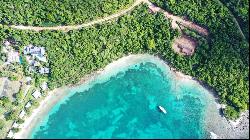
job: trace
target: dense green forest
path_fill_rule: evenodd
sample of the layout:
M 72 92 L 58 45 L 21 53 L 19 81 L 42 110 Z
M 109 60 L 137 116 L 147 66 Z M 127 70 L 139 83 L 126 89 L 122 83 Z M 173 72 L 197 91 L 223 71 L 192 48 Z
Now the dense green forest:
M 70 25 L 83 23 L 97 18 L 109 15 L 123 9 L 127 7 L 135 1 L 133 0 L 0 0 L 0 21 L 2 24 L 27 25 L 51 26 L 58 25 Z
M 173 39 L 180 35 L 180 32 L 172 29 L 170 21 L 164 18 L 162 14 L 151 15 L 146 6 L 141 6 L 137 8 L 130 14 L 119 18 L 117 22 L 104 24 L 78 30 L 73 30 L 68 32 L 54 31 L 45 31 L 39 32 L 15 30 L 5 26 L 0 26 L 0 41 L 8 38 L 12 38 L 18 42 L 21 46 L 32 44 L 46 47 L 48 55 L 51 72 L 49 79 L 49 86 L 53 88 L 78 82 L 80 78 L 87 74 L 104 67 L 109 63 L 128 54 L 147 53 L 157 55 L 177 69 L 202 81 L 207 85 L 213 87 L 218 93 L 221 98 L 221 102 L 229 105 L 225 111 L 227 117 L 232 118 L 238 117 L 239 113 L 248 108 L 249 97 L 248 93 L 249 85 L 249 67 L 249 47 L 247 42 L 241 38 L 240 34 L 233 23 L 232 18 L 226 7 L 222 7 L 212 0 L 194 1 L 196 0 L 160 1 L 154 0 L 158 5 L 178 15 L 188 15 L 188 18 L 208 28 L 210 32 L 209 41 L 203 37 L 194 34 L 198 42 L 198 46 L 194 55 L 186 57 L 178 55 L 172 50 L 171 46 Z
M 226 103 L 231 106 L 224 110 L 229 117 L 234 118 L 238 116 L 240 112 L 249 108 L 249 90 L 249 45 L 247 41 L 243 39 L 236 25 L 233 21 L 233 17 L 230 13 L 227 7 L 219 4 L 217 0 L 157 0 L 152 0 L 155 4 L 177 15 L 185 16 L 189 19 L 208 28 L 210 33 L 209 45 L 209 49 L 204 55 L 202 64 L 198 67 L 193 69 L 194 71 L 191 75 L 196 77 L 201 80 L 206 82 L 209 85 L 215 88 L 219 95 L 222 103 Z M 178 61 L 174 61 L 176 68 L 183 69 L 177 65 Z
M 243 32 L 246 37 L 246 39 L 249 39 L 249 0 L 221 0 L 221 1 L 224 5 L 228 7 L 233 14 L 237 20 Z

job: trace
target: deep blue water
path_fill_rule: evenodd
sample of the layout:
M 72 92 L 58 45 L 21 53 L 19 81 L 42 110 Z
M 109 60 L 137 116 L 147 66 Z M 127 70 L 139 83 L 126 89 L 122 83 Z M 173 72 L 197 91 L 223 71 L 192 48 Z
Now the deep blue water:
M 30 137 L 33 138 L 207 138 L 207 132 L 205 126 L 205 111 L 208 106 L 207 100 L 205 94 L 207 91 L 200 86 L 191 82 L 181 82 L 175 79 L 169 70 L 150 62 L 144 62 L 129 67 L 128 69 L 124 70 L 113 76 L 108 81 L 104 81 L 92 85 L 89 89 L 85 90 L 84 85 L 76 90 L 72 89 L 72 95 L 67 97 L 53 108 L 43 121 L 36 126 Z M 162 106 L 167 110 L 167 114 L 164 114 L 157 109 L 158 104 Z

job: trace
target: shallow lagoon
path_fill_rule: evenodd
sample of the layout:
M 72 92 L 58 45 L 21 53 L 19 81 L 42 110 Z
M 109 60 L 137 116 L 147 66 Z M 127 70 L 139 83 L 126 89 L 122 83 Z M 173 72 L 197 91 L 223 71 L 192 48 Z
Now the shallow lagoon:
M 215 106 L 214 99 L 208 91 L 194 81 L 188 80 L 179 80 L 170 69 L 159 61 L 148 59 L 144 59 L 128 66 L 115 69 L 109 74 L 104 75 L 100 75 L 94 80 L 86 84 L 73 88 L 69 91 L 69 95 L 53 107 L 47 116 L 45 116 L 43 121 L 36 126 L 31 134 L 30 138 L 207 138 L 209 133 L 207 117 L 209 112 L 217 110 Z M 157 108 L 158 104 L 162 106 L 167 110 L 167 114 L 161 113 Z

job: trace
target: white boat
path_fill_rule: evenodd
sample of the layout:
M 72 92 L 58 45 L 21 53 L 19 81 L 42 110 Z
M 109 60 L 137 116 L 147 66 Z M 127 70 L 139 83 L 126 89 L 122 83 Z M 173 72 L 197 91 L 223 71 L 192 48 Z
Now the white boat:
M 161 106 L 158 106 L 158 107 L 162 113 L 163 112 L 165 114 L 168 112 L 165 110 L 166 109 Z

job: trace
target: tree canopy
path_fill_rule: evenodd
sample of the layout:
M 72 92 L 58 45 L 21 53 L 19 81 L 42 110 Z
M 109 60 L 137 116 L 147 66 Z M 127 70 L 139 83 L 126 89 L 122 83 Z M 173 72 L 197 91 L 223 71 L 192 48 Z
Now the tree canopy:
M 133 0 L 10 0 L 12 1 L 0 0 L 0 18 L 1 24 L 28 25 L 50 26 L 61 25 L 69 25 L 80 24 L 94 19 L 112 14 L 127 7 L 135 1 Z

